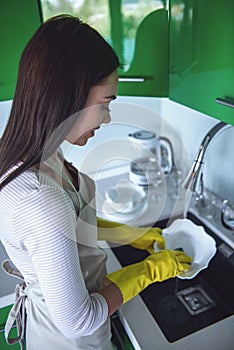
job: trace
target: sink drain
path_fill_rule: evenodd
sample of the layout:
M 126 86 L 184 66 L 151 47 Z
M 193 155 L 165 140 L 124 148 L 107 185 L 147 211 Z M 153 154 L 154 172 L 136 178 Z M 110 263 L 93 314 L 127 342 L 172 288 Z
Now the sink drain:
M 189 312 L 192 315 L 196 315 L 206 311 L 210 309 L 215 306 L 215 303 L 208 295 L 200 285 L 196 285 L 198 286 L 190 287 L 188 288 L 180 291 L 176 294 L 178 298 L 186 308 Z

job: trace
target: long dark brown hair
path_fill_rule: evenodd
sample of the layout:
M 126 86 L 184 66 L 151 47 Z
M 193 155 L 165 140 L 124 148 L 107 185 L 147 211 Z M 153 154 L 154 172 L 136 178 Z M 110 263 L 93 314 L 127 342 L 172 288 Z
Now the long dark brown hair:
M 59 15 L 44 22 L 35 33 L 26 46 L 20 60 L 17 83 L 10 116 L 6 127 L 0 142 L 0 177 L 14 165 L 23 159 L 23 163 L 0 184 L 0 189 L 29 167 L 40 162 L 45 145 L 58 126 L 72 115 L 83 108 L 87 99 L 90 89 L 101 82 L 120 66 L 117 56 L 112 48 L 97 31 L 76 17 L 68 15 Z M 66 136 L 69 130 L 65 130 L 53 144 L 49 156 L 54 153 Z

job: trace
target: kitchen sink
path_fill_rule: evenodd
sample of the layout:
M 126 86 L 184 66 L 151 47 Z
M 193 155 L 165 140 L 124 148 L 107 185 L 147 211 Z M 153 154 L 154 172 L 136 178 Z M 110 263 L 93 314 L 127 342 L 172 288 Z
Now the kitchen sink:
M 140 295 L 155 320 L 168 341 L 173 342 L 208 326 L 232 315 L 234 310 L 234 286 L 233 282 L 234 270 L 234 255 L 225 243 L 196 217 L 192 214 L 188 213 L 187 218 L 193 221 L 195 224 L 203 226 L 207 233 L 211 235 L 216 241 L 217 249 L 216 254 L 210 262 L 208 268 L 203 270 L 193 279 L 182 280 L 177 278 L 169 279 L 169 280 L 151 285 L 143 291 Z M 149 254 L 145 251 L 134 248 L 128 245 L 111 248 L 120 262 L 122 267 L 142 260 Z M 168 220 L 163 220 L 154 225 L 162 228 L 166 227 Z

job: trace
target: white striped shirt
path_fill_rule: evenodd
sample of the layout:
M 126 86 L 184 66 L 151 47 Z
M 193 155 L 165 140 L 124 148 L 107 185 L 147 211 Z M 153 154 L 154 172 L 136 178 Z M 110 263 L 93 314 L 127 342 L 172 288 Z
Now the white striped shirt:
M 103 296 L 98 293 L 88 291 L 84 281 L 77 249 L 77 243 L 68 237 L 75 235 L 77 218 L 73 203 L 67 194 L 55 181 L 39 182 L 35 173 L 28 169 L 12 181 L 0 191 L 0 215 L 1 219 L 0 238 L 11 260 L 23 275 L 27 285 L 35 281 L 39 281 L 45 301 L 53 321 L 60 331 L 68 338 L 76 338 L 91 334 L 107 320 L 108 314 L 108 306 Z

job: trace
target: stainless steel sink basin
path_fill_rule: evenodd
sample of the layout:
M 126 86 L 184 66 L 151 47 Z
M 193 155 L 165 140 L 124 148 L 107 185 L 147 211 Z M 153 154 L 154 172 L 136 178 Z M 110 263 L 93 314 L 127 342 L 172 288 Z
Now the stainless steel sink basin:
M 160 283 L 156 283 L 150 286 L 141 293 L 141 297 L 162 331 L 169 342 L 173 342 L 232 315 L 234 310 L 234 287 L 233 283 L 234 271 L 234 254 L 225 255 L 224 242 L 208 228 L 197 219 L 193 214 L 189 213 L 188 217 L 196 224 L 204 226 L 206 232 L 216 239 L 217 249 L 217 253 L 211 261 L 208 268 L 202 271 L 194 278 L 190 280 L 182 280 L 175 278 Z M 122 265 L 123 266 L 137 262 L 145 258 L 148 254 L 147 252 L 133 248 L 127 245 L 125 246 L 111 248 Z M 168 220 L 157 222 L 155 226 L 165 228 Z

